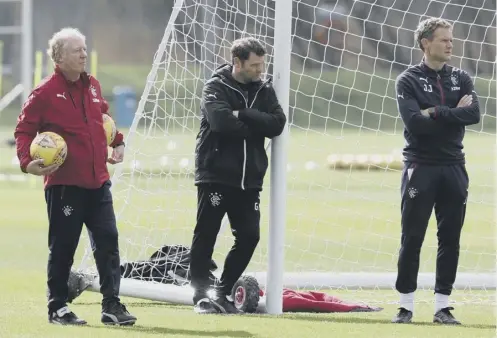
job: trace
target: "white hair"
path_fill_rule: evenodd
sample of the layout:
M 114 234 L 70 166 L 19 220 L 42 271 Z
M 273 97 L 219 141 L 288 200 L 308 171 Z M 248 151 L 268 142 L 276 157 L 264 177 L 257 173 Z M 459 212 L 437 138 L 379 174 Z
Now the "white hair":
M 48 56 L 51 58 L 54 64 L 58 64 L 61 62 L 62 52 L 68 40 L 75 37 L 80 38 L 85 42 L 86 38 L 78 29 L 70 27 L 66 27 L 55 33 L 52 37 L 48 42 L 49 47 L 47 51 Z

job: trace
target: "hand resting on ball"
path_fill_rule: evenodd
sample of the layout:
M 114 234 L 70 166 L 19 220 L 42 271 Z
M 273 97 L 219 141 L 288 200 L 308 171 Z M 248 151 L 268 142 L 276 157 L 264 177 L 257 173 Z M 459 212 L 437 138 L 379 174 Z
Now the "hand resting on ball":
M 59 167 L 59 165 L 57 164 L 52 164 L 48 166 L 43 166 L 44 159 L 35 159 L 30 162 L 26 167 L 26 172 L 33 175 L 39 176 L 43 176 L 50 175 L 56 171 Z

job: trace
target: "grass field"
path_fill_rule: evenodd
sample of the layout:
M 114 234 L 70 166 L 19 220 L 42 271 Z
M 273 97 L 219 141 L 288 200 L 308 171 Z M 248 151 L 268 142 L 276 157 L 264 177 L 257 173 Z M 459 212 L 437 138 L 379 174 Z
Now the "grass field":
M 0 271 L 3 290 L 0 296 L 0 337 L 133 337 L 137 336 L 214 337 L 324 337 L 330 336 L 365 337 L 495 337 L 495 292 L 491 290 L 455 290 L 454 295 L 457 316 L 466 326 L 457 328 L 437 327 L 430 323 L 433 310 L 431 290 L 421 290 L 417 296 L 415 325 L 397 326 L 388 323 L 396 310 L 394 290 L 325 290 L 346 300 L 359 300 L 381 305 L 386 309 L 378 313 L 338 314 L 286 314 L 280 317 L 248 315 L 241 317 L 204 317 L 193 315 L 192 308 L 125 298 L 127 305 L 140 319 L 134 328 L 105 328 L 99 324 L 99 294 L 85 292 L 71 308 L 90 322 L 90 328 L 59 328 L 46 325 L 45 280 L 47 229 L 42 188 L 40 180 L 19 182 L 6 180 L 0 182 L 2 212 L 0 220 L 3 235 L 0 240 Z M 331 154 L 388 154 L 403 146 L 402 136 L 335 130 L 307 133 L 292 129 L 289 146 L 285 270 L 290 271 L 374 272 L 395 272 L 400 230 L 399 191 L 400 172 L 396 169 L 366 170 L 337 170 L 328 168 L 327 157 Z M 123 171 L 113 189 L 121 236 L 121 250 L 125 259 L 145 259 L 162 244 L 189 244 L 195 219 L 195 191 L 191 180 L 192 154 L 195 139 L 192 132 L 187 130 L 159 138 L 157 133 L 145 135 L 144 129 L 128 146 Z M 461 245 L 460 272 L 495 272 L 496 252 L 494 230 L 494 175 L 495 136 L 469 132 L 466 141 L 470 187 L 467 218 Z M 264 271 L 266 267 L 269 191 L 267 186 L 262 195 L 262 240 L 250 267 L 250 271 Z M 432 219 L 422 253 L 420 271 L 434 272 L 436 252 L 436 226 Z M 0 173 L 18 173 L 11 163 L 15 152 L 3 146 L 0 150 Z M 224 232 L 220 238 L 214 259 L 220 264 L 231 242 L 229 232 Z M 2 140 L 11 132 L 5 129 L 0 134 Z M 78 254 L 80 258 L 86 242 L 84 238 Z M 316 289 L 326 289 L 321 285 L 316 285 Z

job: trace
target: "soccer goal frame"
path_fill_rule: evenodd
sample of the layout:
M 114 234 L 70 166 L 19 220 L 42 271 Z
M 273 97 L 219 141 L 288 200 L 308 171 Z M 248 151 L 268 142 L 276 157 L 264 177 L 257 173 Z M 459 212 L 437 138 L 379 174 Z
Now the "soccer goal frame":
M 270 314 L 282 314 L 282 288 L 315 288 L 319 286 L 326 288 L 370 289 L 378 290 L 394 288 L 396 274 L 391 272 L 379 273 L 344 273 L 310 272 L 302 273 L 284 270 L 285 246 L 285 229 L 287 209 L 286 197 L 287 189 L 287 155 L 289 139 L 288 124 L 282 134 L 271 141 L 270 170 L 269 230 L 267 272 L 249 272 L 245 274 L 254 276 L 265 289 L 265 295 L 260 304 Z M 292 44 L 292 6 L 283 0 L 275 0 L 274 33 L 274 54 L 273 71 L 274 87 L 283 110 L 288 114 L 290 101 L 290 75 Z M 134 280 L 123 278 L 121 284 L 120 295 L 145 299 L 191 305 L 193 290 L 188 286 L 179 286 Z M 152 88 L 155 76 L 159 68 L 160 60 L 167 48 L 167 42 L 171 37 L 175 22 L 184 4 L 184 0 L 176 0 L 175 4 L 151 69 L 132 124 L 126 140 L 127 145 L 132 143 L 139 122 L 142 117 L 148 96 Z M 454 287 L 464 289 L 495 289 L 495 275 L 491 273 L 459 273 Z M 435 282 L 435 273 L 419 273 L 418 288 L 432 288 Z M 98 278 L 89 280 L 89 290 L 99 292 Z M 123 167 L 119 165 L 113 175 L 113 182 L 118 181 Z

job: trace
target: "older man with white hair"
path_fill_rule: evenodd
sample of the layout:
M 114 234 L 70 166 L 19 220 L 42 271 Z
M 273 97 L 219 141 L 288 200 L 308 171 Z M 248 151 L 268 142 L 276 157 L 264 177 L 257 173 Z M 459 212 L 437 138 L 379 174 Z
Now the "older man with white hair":
M 103 296 L 101 321 L 105 324 L 133 325 L 136 320 L 126 309 L 118 297 L 121 277 L 117 227 L 110 188 L 111 184 L 107 165 L 122 162 L 124 154 L 123 136 L 119 131 L 111 145 L 113 152 L 109 158 L 106 135 L 103 126 L 103 114 L 107 113 L 108 105 L 102 96 L 99 82 L 85 71 L 87 53 L 84 35 L 74 28 L 63 28 L 50 39 L 48 53 L 55 66 L 55 71 L 34 90 L 24 104 L 14 133 L 21 170 L 32 175 L 44 176 L 45 194 L 49 224 L 49 255 L 47 268 L 49 297 L 48 304 L 49 322 L 64 325 L 81 325 L 87 322 L 77 317 L 67 306 L 69 274 L 84 222 L 93 240 L 93 252 L 100 280 L 100 290 Z M 44 166 L 42 160 L 33 160 L 30 156 L 30 145 L 37 133 L 46 131 L 55 132 L 65 139 L 68 149 L 66 160 L 60 167 L 53 165 Z

